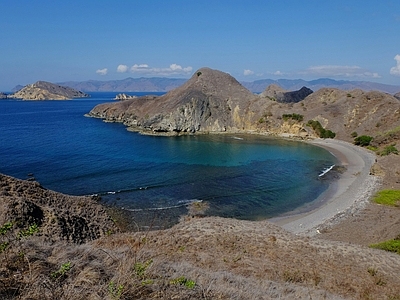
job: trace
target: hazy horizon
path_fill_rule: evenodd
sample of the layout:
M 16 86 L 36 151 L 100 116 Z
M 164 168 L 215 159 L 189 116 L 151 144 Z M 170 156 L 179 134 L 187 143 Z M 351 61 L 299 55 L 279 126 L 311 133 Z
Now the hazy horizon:
M 41 80 L 52 82 L 99 80 L 120 80 L 127 77 L 139 78 L 144 77 L 188 78 L 198 69 L 205 66 L 227 72 L 240 81 L 253 81 L 263 79 L 303 79 L 308 81 L 320 78 L 331 78 L 337 80 L 368 81 L 392 85 L 400 85 L 400 43 L 396 37 L 400 29 L 400 2 L 392 0 L 377 1 L 369 0 L 362 2 L 334 1 L 324 2 L 313 0 L 302 2 L 291 0 L 282 2 L 255 0 L 250 2 L 241 0 L 201 1 L 172 0 L 167 2 L 158 0 L 136 2 L 119 0 L 98 2 L 93 0 L 82 2 L 76 0 L 55 2 L 47 0 L 39 2 L 0 0 L 4 9 L 0 23 L 1 29 L 0 38 L 5 44 L 0 50 L 0 90 L 7 91 L 18 85 L 24 85 Z

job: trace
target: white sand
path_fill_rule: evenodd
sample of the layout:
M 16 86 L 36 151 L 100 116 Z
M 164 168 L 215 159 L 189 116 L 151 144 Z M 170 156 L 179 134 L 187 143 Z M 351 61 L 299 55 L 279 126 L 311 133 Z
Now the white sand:
M 309 143 L 325 148 L 338 158 L 339 164 L 348 168 L 337 181 L 332 184 L 321 196 L 312 203 L 312 207 L 314 207 L 311 211 L 289 215 L 289 216 L 270 219 L 269 221 L 279 225 L 285 229 L 293 233 L 311 235 L 318 234 L 321 229 L 328 226 L 334 225 L 342 219 L 362 209 L 376 190 L 380 183 L 377 177 L 369 174 L 371 167 L 375 161 L 375 156 L 372 152 L 343 141 L 327 139 L 325 140 L 315 140 Z M 307 209 L 303 207 L 300 211 Z

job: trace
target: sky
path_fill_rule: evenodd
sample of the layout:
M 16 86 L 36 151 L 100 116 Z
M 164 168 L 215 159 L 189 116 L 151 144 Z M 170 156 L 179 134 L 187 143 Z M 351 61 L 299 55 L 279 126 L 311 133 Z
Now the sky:
M 116 80 L 131 77 L 157 77 L 188 78 L 201 67 L 208 67 L 229 73 L 240 81 L 251 81 L 263 79 L 306 79 L 330 78 L 338 80 L 358 80 L 400 85 L 400 0 L 329 0 L 274 0 L 78 0 L 0 0 L 1 15 L 0 22 L 0 91 L 9 91 L 17 85 L 24 85 L 41 80 L 53 82 L 97 80 Z

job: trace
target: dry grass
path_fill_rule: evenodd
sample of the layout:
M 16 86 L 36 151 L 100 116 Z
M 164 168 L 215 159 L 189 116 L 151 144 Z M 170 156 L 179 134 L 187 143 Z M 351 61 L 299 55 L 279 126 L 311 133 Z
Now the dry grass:
M 399 255 L 344 243 L 323 241 L 294 236 L 266 222 L 251 222 L 217 218 L 202 218 L 183 222 L 168 230 L 161 231 L 115 234 L 86 244 L 75 245 L 58 242 L 49 245 L 41 237 L 33 236 L 15 242 L 1 255 L 2 263 L 0 274 L 0 294 L 2 299 L 274 299 L 396 299 L 400 294 L 400 279 L 398 275 L 400 260 Z M 184 280 L 195 282 L 195 286 L 185 286 Z M 62 266 L 71 265 L 62 272 Z
M 0 245 L 5 245 L 0 251 L 0 299 L 204 299 L 400 299 L 399 255 L 354 244 L 296 236 L 266 221 L 255 222 L 209 217 L 205 218 L 199 217 L 207 205 L 203 203 L 195 204 L 191 216 L 182 219 L 180 223 L 167 230 L 104 234 L 99 239 L 78 244 L 52 236 L 51 232 L 59 233 L 62 228 L 52 226 L 47 211 L 51 212 L 52 206 L 47 203 L 67 199 L 73 208 L 73 200 L 82 198 L 67 198 L 66 194 L 58 199 L 56 193 L 38 190 L 32 184 L 30 193 L 19 184 L 3 185 L 3 192 L 0 196 L 0 206 L 5 208 L 1 215 Z M 37 205 L 43 202 L 43 207 L 48 207 L 37 230 L 29 230 L 16 224 L 4 226 L 8 220 L 6 200 L 26 207 L 20 195 L 37 195 Z M 79 233 L 75 231 L 78 241 L 82 241 Z M 102 220 L 108 220 L 106 216 L 98 214 Z M 98 228 L 98 223 L 88 222 Z M 93 206 L 96 213 L 102 211 Z

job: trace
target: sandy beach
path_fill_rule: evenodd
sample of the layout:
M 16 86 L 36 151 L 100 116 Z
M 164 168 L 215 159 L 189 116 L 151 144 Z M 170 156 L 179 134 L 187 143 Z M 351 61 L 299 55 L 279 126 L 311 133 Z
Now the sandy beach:
M 323 140 L 314 140 L 309 143 L 326 149 L 332 153 L 338 160 L 340 166 L 344 166 L 346 170 L 337 181 L 331 184 L 327 191 L 310 204 L 311 210 L 304 207 L 287 216 L 269 219 L 270 222 L 274 223 L 291 232 L 297 234 L 313 235 L 317 234 L 323 229 L 332 225 L 336 224 L 348 216 L 354 214 L 364 208 L 366 204 L 378 187 L 380 183 L 378 177 L 370 175 L 370 170 L 375 161 L 375 156 L 372 152 L 343 141 L 330 139 Z

